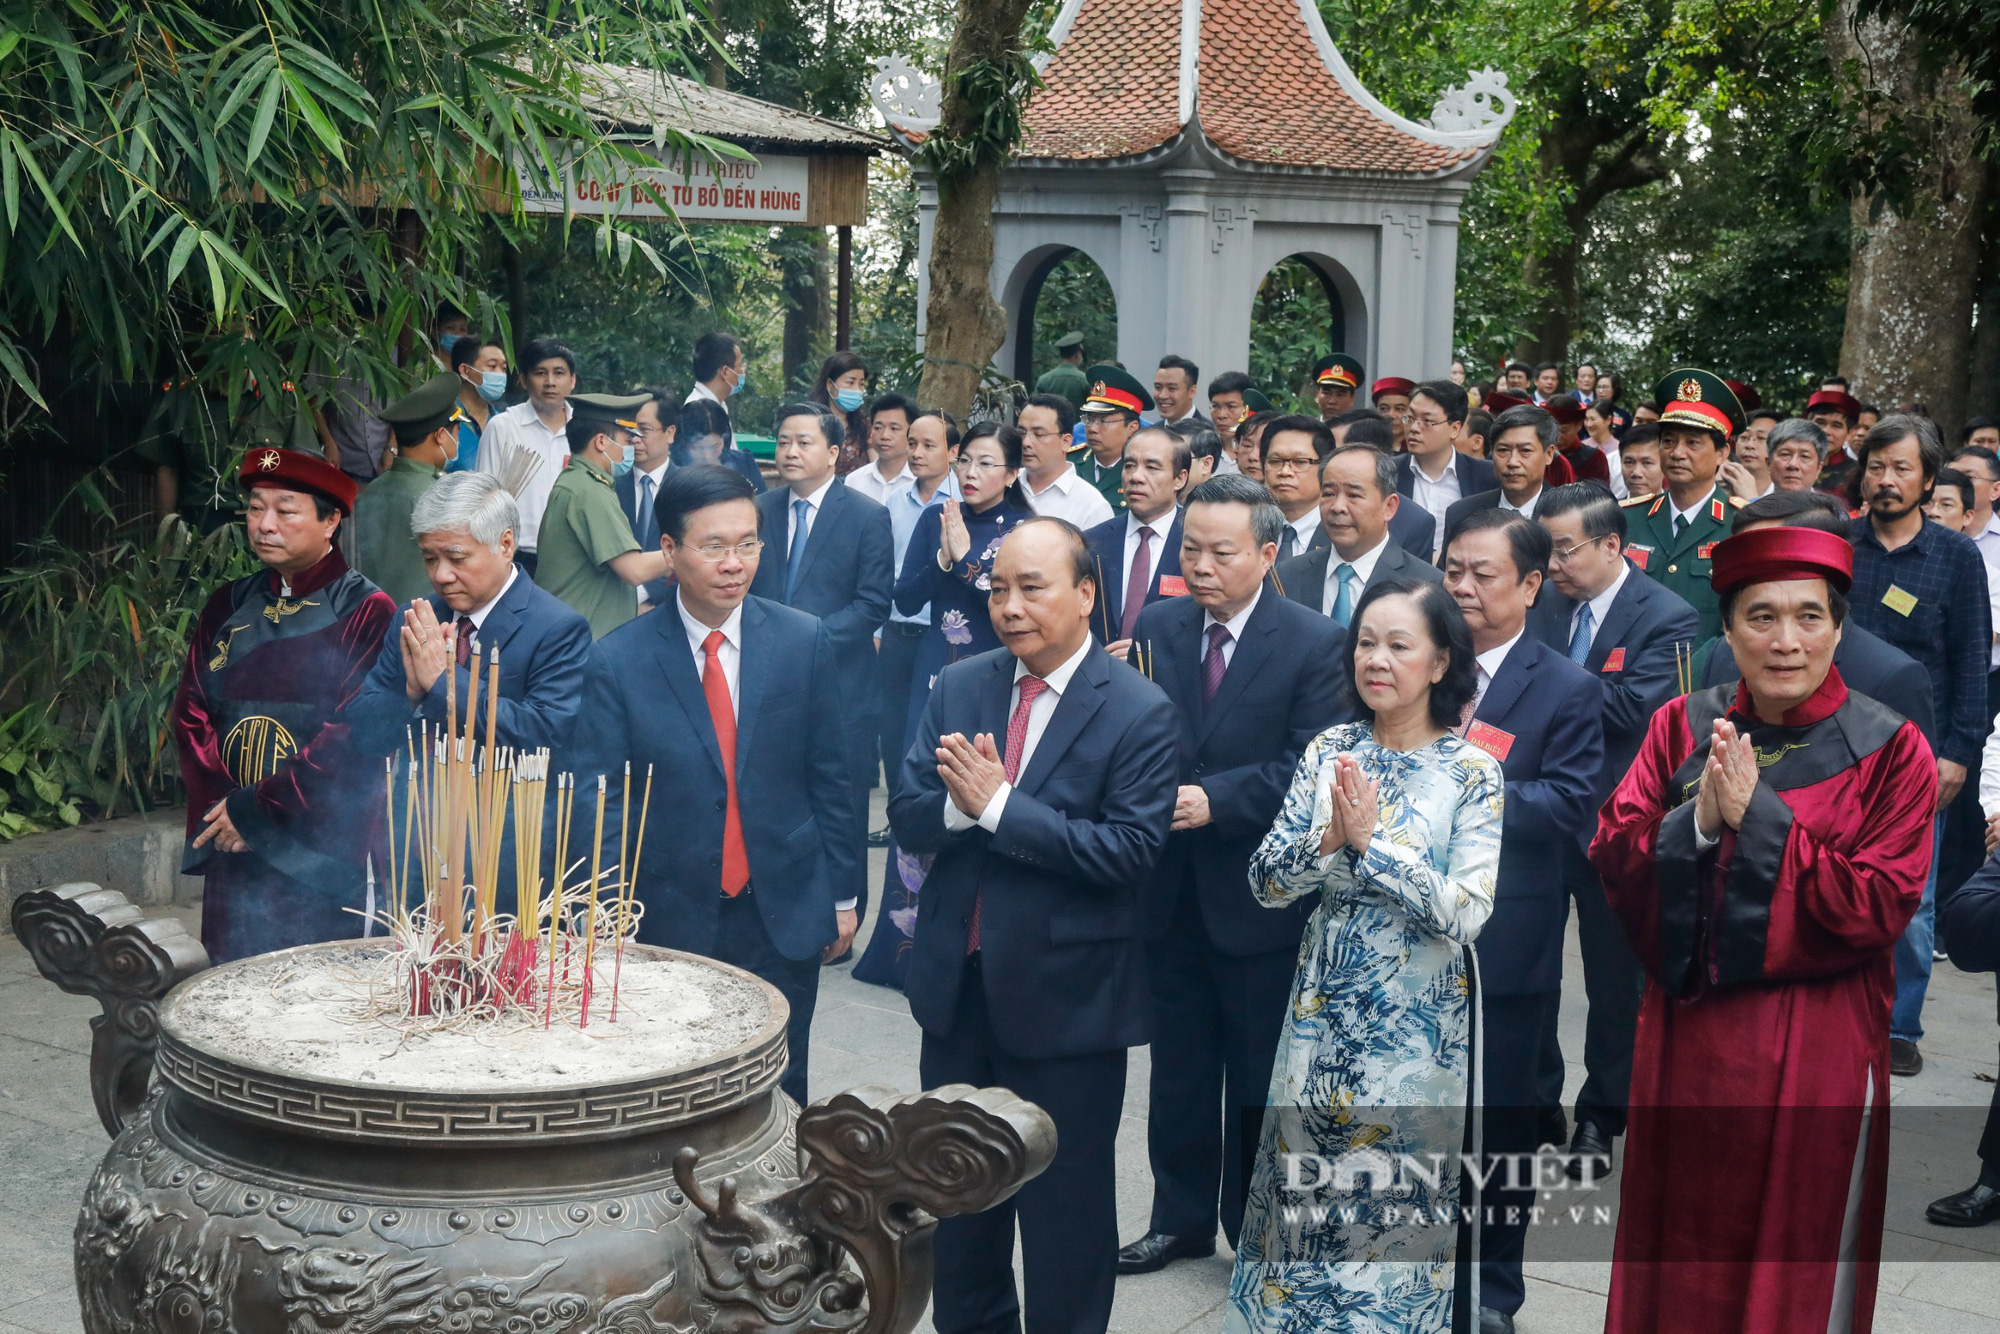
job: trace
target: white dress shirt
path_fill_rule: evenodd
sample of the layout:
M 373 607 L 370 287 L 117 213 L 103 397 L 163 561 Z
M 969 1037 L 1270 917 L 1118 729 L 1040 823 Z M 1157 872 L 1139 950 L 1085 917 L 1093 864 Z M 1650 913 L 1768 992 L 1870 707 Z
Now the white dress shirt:
M 675 605 L 689 640 L 698 680 L 706 668 L 705 642 L 712 631 L 719 630 L 725 638 L 718 648 L 717 659 L 727 684 L 732 713 L 738 713 L 740 704 L 740 678 L 742 643 L 742 605 L 738 603 L 720 627 L 709 627 L 691 615 L 677 591 Z M 858 901 L 850 897 L 833 904 L 836 911 L 853 911 Z
M 871 462 L 846 475 L 845 482 L 848 488 L 877 502 L 886 505 L 891 494 L 902 487 L 914 484 L 915 478 L 906 460 L 893 478 L 883 479 L 878 464 Z
M 800 517 L 795 507 L 795 502 L 802 497 L 790 492 L 787 499 L 787 539 L 786 556 L 798 544 L 808 539 L 826 496 L 837 478 L 830 476 L 822 485 L 805 498 L 808 507 L 805 517 L 805 531 L 802 535 L 798 530 Z
M 1673 500 L 1671 491 L 1666 492 L 1667 504 L 1671 518 L 1675 522 L 1670 523 L 1670 533 L 1682 521 L 1689 523 L 1694 522 L 1716 493 L 1712 488 L 1710 493 L 1706 494 L 1691 507 L 1684 510 L 1678 507 Z
M 1070 658 L 1044 678 L 1048 688 L 1035 698 L 1030 705 L 1026 732 L 1016 775 L 1027 773 L 1035 750 L 1072 678 L 1086 656 L 1096 645 L 1087 636 L 1084 643 Z M 963 831 L 977 826 L 996 833 L 1013 785 L 1004 779 L 977 819 L 965 815 L 947 795 L 944 807 L 944 822 L 948 831 Z M 1017 659 L 1013 687 L 1009 693 L 1008 716 L 1010 720 L 1019 700 L 1019 684 L 1022 678 L 1030 674 L 1026 664 Z M 995 738 L 1003 761 L 1005 754 L 1005 726 Z
M 1476 687 L 1473 707 L 1476 709 L 1514 646 L 1519 643 L 1525 632 L 1525 624 L 1523 629 L 1503 644 L 1476 655 Z
M 639 511 L 643 508 L 646 492 L 643 479 L 651 479 L 653 496 L 656 500 L 665 475 L 671 465 L 670 460 L 664 458 L 655 469 L 641 469 L 635 466 L 633 470 L 633 498 L 634 509 L 632 517 L 636 531 L 644 523 Z M 645 584 L 636 587 L 638 605 L 644 607 L 650 603 Z
M 516 543 L 522 551 L 536 552 L 539 526 L 550 493 L 558 476 L 567 466 L 571 454 L 565 431 L 550 429 L 539 417 L 532 402 L 523 402 L 491 416 L 483 432 L 474 471 L 500 475 L 498 442 L 526 450 L 542 458 L 542 465 L 529 478 L 517 498 L 520 525 Z M 565 423 L 573 411 L 565 402 Z
M 1295 534 L 1294 547 L 1289 556 L 1284 554 L 1282 537 L 1280 543 L 1280 560 L 1304 555 L 1310 550 L 1321 525 L 1321 515 L 1318 506 L 1314 505 L 1296 520 L 1288 520 L 1286 526 Z
M 1973 535 L 1972 540 L 1990 560 L 2000 563 L 2000 513 L 1990 517 L 1985 528 L 1979 534 Z
M 1456 451 L 1446 456 L 1444 469 L 1436 480 L 1427 476 L 1415 457 L 1411 457 L 1412 494 L 1410 499 L 1432 516 L 1434 522 L 1433 553 L 1441 548 L 1446 514 L 1452 504 L 1463 497 L 1456 464 Z
M 1339 592 L 1338 567 L 1344 563 L 1352 566 L 1354 573 L 1353 603 L 1358 605 L 1361 594 L 1381 557 L 1390 545 L 1391 540 L 1386 534 L 1374 548 L 1351 561 L 1344 561 L 1337 549 L 1330 549 L 1322 599 L 1322 614 L 1332 619 Z
M 1043 491 L 1037 492 L 1024 473 L 1021 480 L 1031 507 L 1037 514 L 1065 519 L 1086 531 L 1112 518 L 1114 513 L 1108 501 L 1095 487 L 1083 480 L 1072 464 L 1065 461 L 1063 471 Z
M 1622 500 L 1629 498 L 1629 491 L 1623 478 L 1620 445 L 1614 436 L 1609 445 L 1598 444 L 1594 440 L 1589 442 L 1597 447 L 1606 459 L 1610 479 L 1609 486 L 1615 498 Z
M 728 405 L 726 401 L 720 398 L 703 382 L 696 382 L 692 389 L 684 400 L 684 404 L 704 400 L 716 403 L 728 411 Z
M 1632 575 L 1632 568 L 1628 562 L 1621 559 L 1618 572 L 1611 584 L 1597 596 L 1573 608 L 1568 635 L 1562 648 L 1566 655 L 1569 641 L 1574 638 L 1584 605 L 1589 607 L 1592 619 L 1592 641 L 1593 649 L 1610 610 L 1625 582 Z
M 480 647 L 480 630 L 491 611 L 506 594 L 520 574 L 519 566 L 510 565 L 508 576 L 500 591 L 482 605 L 465 614 L 472 624 L 472 633 L 471 642 L 476 652 Z M 456 624 L 457 614 L 453 614 L 450 623 Z M 287 586 L 282 591 L 289 596 L 289 587 Z
M 1532 518 L 1539 501 L 1545 493 L 1547 487 L 1538 487 L 1536 493 L 1520 506 L 1516 506 L 1507 500 L 1503 489 L 1497 505 L 1498 509 L 1519 514 L 1526 518 Z
M 1151 522 L 1142 521 L 1128 510 L 1128 520 L 1124 546 L 1124 559 L 1121 569 L 1126 582 L 1121 585 L 1121 590 L 1129 585 L 1133 563 L 1140 551 L 1139 533 L 1142 529 L 1150 531 L 1152 536 L 1147 543 L 1145 581 L 1149 590 L 1164 553 L 1167 540 L 1177 514 L 1176 508 L 1171 506 Z
M 1218 457 L 1213 475 L 1240 473 L 1240 468 L 1236 462 L 1231 451 L 1225 448 Z
M 1262 588 L 1261 583 L 1249 603 L 1227 622 L 1217 620 L 1211 612 L 1205 611 L 1203 616 L 1201 651 L 1204 658 L 1207 652 L 1207 637 L 1213 626 L 1222 625 L 1229 631 L 1221 646 L 1225 669 L 1232 663 L 1242 630 L 1252 615 L 1261 598 Z

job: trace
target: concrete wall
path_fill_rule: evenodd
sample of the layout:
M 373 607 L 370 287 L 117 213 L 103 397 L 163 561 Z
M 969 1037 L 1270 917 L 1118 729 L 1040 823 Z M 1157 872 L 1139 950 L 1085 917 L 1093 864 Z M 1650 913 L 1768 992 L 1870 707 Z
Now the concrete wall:
M 10 934 L 12 901 L 22 893 L 75 881 L 91 881 L 124 894 L 141 907 L 199 903 L 203 885 L 201 878 L 179 875 L 186 818 L 184 808 L 173 808 L 0 843 L 0 933 Z

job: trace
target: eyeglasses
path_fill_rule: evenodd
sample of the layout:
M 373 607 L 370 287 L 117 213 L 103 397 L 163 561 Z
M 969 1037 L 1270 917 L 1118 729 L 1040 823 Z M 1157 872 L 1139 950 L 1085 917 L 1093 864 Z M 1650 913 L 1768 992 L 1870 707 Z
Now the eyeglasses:
M 1579 552 L 1609 535 L 1605 534 L 1594 537 L 1590 537 L 1570 547 L 1552 550 L 1550 558 L 1552 563 L 1566 563 Z
M 962 472 L 999 472 L 1006 471 L 1008 466 L 1004 461 L 993 461 L 962 457 L 954 463 L 955 468 Z
M 1435 429 L 1447 425 L 1447 419 L 1441 416 L 1435 417 L 1411 414 L 1411 419 L 1416 425 L 1425 429 Z
M 731 555 L 747 560 L 757 557 L 765 545 L 761 539 L 750 539 L 731 546 L 711 544 L 690 548 L 699 559 L 710 564 L 719 563 Z
M 1262 464 L 1266 472 L 1293 472 L 1310 470 L 1318 463 L 1316 459 L 1281 458 L 1267 457 Z

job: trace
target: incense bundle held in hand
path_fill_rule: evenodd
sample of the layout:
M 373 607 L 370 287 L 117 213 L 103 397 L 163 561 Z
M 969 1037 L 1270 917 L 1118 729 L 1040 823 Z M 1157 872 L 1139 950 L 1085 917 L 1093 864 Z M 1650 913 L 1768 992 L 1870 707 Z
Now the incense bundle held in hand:
M 388 800 L 391 890 L 380 920 L 399 949 L 395 994 L 381 1002 L 382 1019 L 414 1032 L 500 1021 L 589 1024 L 592 996 L 602 985 L 611 987 L 609 1019 L 615 1023 L 625 941 L 636 932 L 642 910 L 632 893 L 643 836 L 627 870 L 622 819 L 617 863 L 604 865 L 605 779 L 597 780 L 589 851 L 570 848 L 576 784 L 570 775 L 556 775 L 553 819 L 549 807 L 549 752 L 521 753 L 492 744 L 498 728 L 499 652 L 472 654 L 464 708 L 460 708 L 457 672 L 446 679 L 447 726 L 412 733 L 400 823 L 392 758 Z M 498 892 L 504 875 L 513 881 L 513 912 L 506 911 Z M 629 765 L 623 779 L 621 811 L 629 817 L 632 795 Z M 553 840 L 552 876 L 543 874 L 545 829 Z M 642 818 L 650 803 L 650 767 L 641 794 Z M 483 730 L 480 725 L 482 676 L 485 690 Z

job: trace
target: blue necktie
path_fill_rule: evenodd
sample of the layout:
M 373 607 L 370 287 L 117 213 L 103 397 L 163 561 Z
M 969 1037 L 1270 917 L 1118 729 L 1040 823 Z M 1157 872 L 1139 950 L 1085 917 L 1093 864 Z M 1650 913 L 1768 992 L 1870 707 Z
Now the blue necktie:
M 639 511 L 636 537 L 643 550 L 651 550 L 659 546 L 654 500 L 654 482 L 651 476 L 642 474 L 640 478 Z
M 1354 568 L 1351 564 L 1341 562 L 1336 569 L 1337 593 L 1333 611 L 1333 618 L 1344 629 L 1348 628 L 1352 616 L 1354 603 L 1352 587 Z
M 1576 626 L 1571 637 L 1568 650 L 1569 659 L 1580 666 L 1586 664 L 1593 639 L 1593 614 L 1590 604 L 1586 602 L 1580 608 Z
M 808 499 L 800 498 L 793 501 L 794 523 L 794 533 L 788 559 L 785 599 L 789 606 L 795 591 L 802 567 L 807 540 L 811 508 Z

